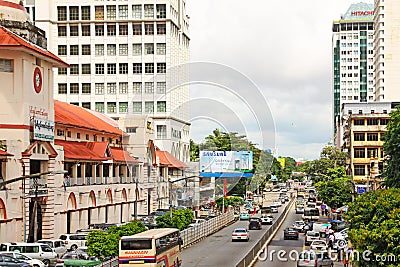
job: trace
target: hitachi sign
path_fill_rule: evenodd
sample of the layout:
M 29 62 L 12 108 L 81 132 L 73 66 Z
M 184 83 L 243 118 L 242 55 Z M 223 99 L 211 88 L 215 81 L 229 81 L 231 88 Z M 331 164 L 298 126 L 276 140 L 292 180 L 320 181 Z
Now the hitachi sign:
M 352 11 L 351 14 L 351 16 L 372 16 L 374 15 L 374 11 Z

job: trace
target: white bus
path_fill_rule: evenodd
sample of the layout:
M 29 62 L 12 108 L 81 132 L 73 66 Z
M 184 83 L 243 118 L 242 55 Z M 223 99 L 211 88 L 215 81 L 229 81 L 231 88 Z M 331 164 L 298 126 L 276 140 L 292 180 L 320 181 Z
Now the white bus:
M 168 267 L 173 266 L 178 267 L 182 265 L 182 261 L 180 255 L 182 241 L 179 235 L 179 230 L 172 228 L 161 228 L 159 229 L 152 229 L 130 236 L 122 236 L 119 243 L 119 267 L 128 267 L 133 265 L 144 267 Z

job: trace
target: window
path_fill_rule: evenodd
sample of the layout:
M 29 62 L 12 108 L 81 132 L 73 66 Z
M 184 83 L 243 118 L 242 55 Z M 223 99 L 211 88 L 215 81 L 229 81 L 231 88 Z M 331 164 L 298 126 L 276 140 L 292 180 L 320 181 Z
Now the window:
M 119 105 L 119 113 L 127 113 L 128 111 L 128 103 L 126 102 L 120 102 Z
M 365 141 L 365 133 L 354 133 L 354 141 Z
M 120 82 L 119 85 L 119 94 L 127 94 L 128 92 L 128 83 L 126 82 Z
M 142 111 L 142 102 L 133 102 L 133 112 L 137 113 L 141 113 Z
M 59 56 L 63 55 L 67 55 L 67 46 L 65 45 L 58 45 L 58 54 Z
M 367 141 L 378 141 L 378 133 L 367 133 Z
M 115 36 L 116 34 L 116 25 L 107 25 L 107 35 L 110 36 Z
M 145 93 L 151 93 L 151 95 L 154 91 L 154 83 L 152 82 L 145 82 Z
M 95 105 L 95 111 L 97 111 L 103 113 L 104 113 L 104 103 L 100 102 L 96 102 Z
M 65 132 L 64 134 L 64 130 L 58 129 L 57 130 L 57 136 L 64 136 Z
M 89 64 L 82 64 L 82 74 L 91 74 L 91 65 Z
M 166 24 L 164 23 L 157 23 L 157 34 L 160 35 L 165 35 L 166 33 Z
M 108 102 L 107 105 L 107 113 L 116 113 L 116 102 Z
M 112 63 L 111 64 L 107 64 L 107 74 L 116 74 L 116 64 Z
M 82 36 L 90 36 L 91 34 L 90 29 L 90 25 L 83 25 L 81 26 Z
M 364 176 L 365 174 L 365 166 L 363 165 L 354 165 L 354 174 L 358 176 Z
M 79 20 L 79 7 L 77 6 L 70 6 L 69 9 L 69 16 L 70 20 Z
M 166 73 L 166 63 L 157 63 L 157 73 Z
M 116 18 L 116 6 L 112 5 L 113 6 L 107 6 L 107 19 L 111 20 L 115 20 Z
M 91 50 L 90 45 L 82 45 L 82 55 L 89 55 L 91 54 Z
M 59 6 L 58 8 L 57 6 L 57 17 L 58 21 L 66 21 L 67 19 L 67 7 L 63 6 Z
M 165 55 L 166 53 L 166 44 L 164 43 L 157 43 L 157 55 Z
M 157 82 L 157 93 L 161 94 L 165 94 L 166 92 L 166 82 Z
M 142 25 L 140 24 L 133 24 L 133 35 L 142 35 Z
M 354 158 L 365 158 L 365 148 L 354 148 Z
M 152 63 L 145 63 L 145 73 L 149 74 L 154 73 L 154 64 Z
M 104 45 L 102 44 L 96 44 L 95 47 L 95 55 L 98 56 L 103 56 L 104 54 Z
M 104 64 L 95 64 L 95 74 L 104 74 Z
M 133 53 L 132 51 L 133 55 L 141 55 L 142 53 L 142 45 L 140 44 L 133 44 Z
M 141 94 L 142 92 L 142 83 L 140 82 L 133 82 L 133 93 L 137 93 Z
M 79 65 L 77 64 L 70 64 L 70 75 L 78 75 L 79 73 Z
M 67 84 L 65 83 L 59 83 L 58 86 L 58 94 L 67 94 Z
M 128 74 L 128 63 L 119 63 L 119 74 Z
M 389 119 L 380 119 L 380 125 L 387 125 L 389 121 Z
M 354 121 L 354 125 L 365 125 L 365 120 L 363 119 L 355 119 Z
M 67 75 L 67 68 L 58 68 L 58 75 Z
M 89 134 L 86 134 L 85 139 L 88 140 L 89 140 Z M 82 106 L 83 108 L 83 104 L 82 102 Z
M 71 45 L 70 48 L 70 55 L 79 55 L 79 46 L 77 45 Z
M 378 125 L 378 119 L 374 119 L 370 118 L 371 119 L 367 119 L 367 125 Z
M 71 83 L 70 86 L 70 94 L 79 94 L 79 84 L 77 83 Z
M 133 5 L 132 8 L 132 15 L 134 19 L 141 19 L 142 17 L 142 6 L 140 5 Z
M 145 23 L 145 35 L 154 35 L 154 24 L 152 23 Z
M 376 148 L 367 148 L 367 158 L 374 158 L 378 157 L 378 149 Z
M 127 36 L 128 34 L 128 25 L 124 24 L 120 24 L 119 27 L 119 35 L 122 36 Z
M 164 4 L 158 4 L 156 5 L 157 19 L 165 19 L 166 17 L 166 5 Z
M 91 94 L 91 84 L 89 83 L 83 83 L 82 86 L 82 94 Z
M 90 6 L 82 6 L 81 9 L 81 19 L 84 20 L 90 20 Z
M 133 63 L 133 73 L 136 74 L 141 74 L 142 72 L 142 63 Z
M 96 83 L 95 86 L 95 94 L 98 95 L 104 95 L 104 84 L 102 83 Z
M 116 83 L 107 83 L 107 94 L 110 94 L 115 95 L 116 93 Z
M 126 133 L 136 133 L 137 127 L 126 127 Z
M 157 138 L 160 139 L 166 139 L 167 137 L 167 130 L 166 125 L 157 125 Z
M 107 55 L 114 56 L 116 55 L 116 45 L 114 44 L 108 44 L 107 47 Z
M 157 104 L 157 112 L 166 112 L 166 101 L 158 101 Z
M 104 20 L 104 6 L 95 6 L 95 20 Z
M 154 18 L 154 5 L 152 4 L 145 4 L 144 7 L 144 17 L 147 18 Z
M 128 17 L 128 6 L 126 5 L 120 5 L 119 8 L 119 19 L 127 19 Z
M 119 55 L 128 55 L 128 44 L 119 44 Z
M 145 102 L 145 112 L 148 113 L 154 112 L 154 103 L 152 102 Z
M 104 26 L 102 25 L 95 25 L 95 36 L 104 36 Z
M 59 37 L 63 36 L 67 36 L 67 31 L 66 26 L 58 26 L 58 35 Z
M 144 47 L 145 54 L 154 54 L 154 44 L 152 43 L 146 43 Z

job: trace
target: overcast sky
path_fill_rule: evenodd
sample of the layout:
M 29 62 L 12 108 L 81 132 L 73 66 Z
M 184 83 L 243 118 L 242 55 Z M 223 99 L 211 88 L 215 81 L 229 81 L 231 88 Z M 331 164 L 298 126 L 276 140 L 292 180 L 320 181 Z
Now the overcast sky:
M 187 12 L 190 17 L 191 62 L 212 62 L 224 65 L 229 70 L 233 69 L 242 75 L 232 73 L 213 71 L 214 77 L 211 73 L 209 85 L 191 85 L 192 118 L 191 138 L 200 143 L 215 127 L 244 134 L 263 149 L 276 148 L 277 152 L 276 156 L 290 156 L 294 158 L 317 159 L 321 150 L 332 138 L 332 51 L 331 39 L 332 35 L 332 22 L 345 13 L 350 5 L 361 1 L 339 0 L 281 0 L 277 1 L 267 0 L 187 0 Z M 254 88 L 238 92 L 234 89 L 220 88 L 218 77 L 228 81 L 233 74 L 237 88 L 248 88 L 248 80 L 253 82 L 265 98 L 264 100 L 256 93 Z M 214 102 L 227 107 L 227 111 L 216 111 L 212 106 Z M 265 116 L 262 110 L 253 110 L 257 105 L 266 109 Z M 203 105 L 197 104 L 198 99 L 208 99 Z M 269 120 L 268 111 L 272 113 L 273 123 Z M 253 125 L 252 121 L 269 121 Z M 206 114 L 201 114 L 205 109 L 210 111 Z M 275 131 L 275 139 L 270 133 Z M 203 68 L 205 72 L 211 68 Z M 373 3 L 366 0 L 362 2 Z

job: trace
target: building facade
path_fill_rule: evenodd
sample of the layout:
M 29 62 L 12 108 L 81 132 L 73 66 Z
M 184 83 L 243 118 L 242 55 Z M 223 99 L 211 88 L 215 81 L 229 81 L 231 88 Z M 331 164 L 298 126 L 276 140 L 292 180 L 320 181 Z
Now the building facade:
M 186 14 L 186 0 L 143 1 L 139 0 L 129 1 L 122 0 L 114 1 L 104 1 L 92 0 L 83 2 L 78 0 L 26 0 L 26 6 L 36 25 L 48 33 L 49 49 L 70 64 L 70 69 L 59 67 L 54 77 L 55 99 L 100 112 L 119 121 L 121 118 L 138 116 L 144 120 L 136 120 L 137 124 L 126 124 L 135 120 L 120 120 L 120 128 L 135 136 L 135 130 L 148 126 L 146 118 L 150 118 L 155 136 L 154 143 L 159 149 L 168 151 L 182 161 L 189 162 L 189 75 L 188 68 L 189 56 L 189 18 Z M 126 148 L 133 152 L 129 143 Z
M 374 20 L 376 25 L 374 34 L 375 38 L 375 60 L 374 64 L 375 72 L 375 100 L 381 102 L 396 101 L 400 101 L 400 79 L 399 75 L 400 69 L 400 37 L 399 33 L 400 21 L 400 14 L 396 10 L 400 10 L 400 0 L 394 0 L 389 1 L 379 0 L 375 0 L 375 15 Z
M 373 63 L 374 51 L 373 45 L 374 43 L 374 5 L 361 2 L 356 4 L 352 4 L 344 15 L 340 19 L 333 22 L 333 33 L 332 37 L 333 57 L 333 112 L 334 132 L 336 135 L 335 141 L 340 147 L 340 142 L 342 138 L 338 132 L 338 128 L 340 125 L 340 116 L 343 103 L 365 103 L 374 101 L 374 61 Z

